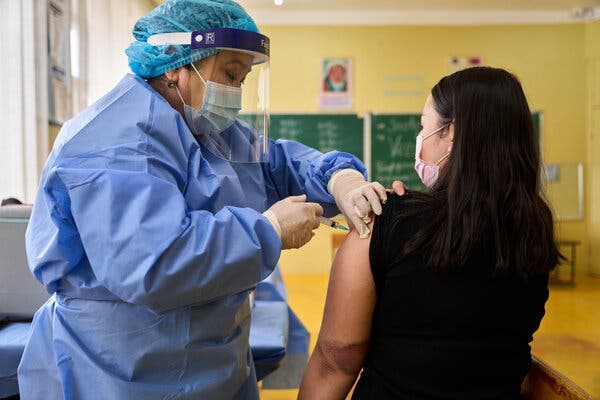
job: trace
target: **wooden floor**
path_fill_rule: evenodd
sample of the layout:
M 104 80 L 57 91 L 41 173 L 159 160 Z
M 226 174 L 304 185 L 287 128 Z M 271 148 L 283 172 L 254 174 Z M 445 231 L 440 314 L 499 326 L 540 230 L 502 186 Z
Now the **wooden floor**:
M 575 284 L 553 283 L 550 288 L 550 297 L 546 307 L 546 314 L 532 344 L 533 353 L 569 377 L 595 398 L 600 399 L 600 279 L 586 276 L 577 276 Z M 291 306 L 305 325 L 311 334 L 311 349 L 313 348 L 320 326 L 328 279 L 328 275 L 286 275 L 284 279 L 288 293 L 288 299 Z M 296 400 L 297 390 L 261 390 L 261 400 Z

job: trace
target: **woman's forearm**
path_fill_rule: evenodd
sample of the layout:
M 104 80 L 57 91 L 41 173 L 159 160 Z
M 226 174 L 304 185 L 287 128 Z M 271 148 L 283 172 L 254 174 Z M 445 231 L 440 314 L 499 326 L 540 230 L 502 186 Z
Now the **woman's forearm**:
M 301 400 L 328 400 L 345 399 L 353 385 L 362 367 L 367 347 L 367 345 L 353 345 L 341 347 L 324 345 L 320 342 L 318 342 L 311 356 L 301 384 L 298 398 Z

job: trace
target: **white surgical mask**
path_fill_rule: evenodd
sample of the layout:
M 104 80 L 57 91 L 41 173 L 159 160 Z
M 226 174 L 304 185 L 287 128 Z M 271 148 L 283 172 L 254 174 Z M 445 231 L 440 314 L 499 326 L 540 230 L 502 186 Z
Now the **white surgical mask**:
M 435 130 L 423 138 L 420 133 L 416 138 L 415 163 L 415 169 L 424 185 L 431 189 L 436 182 L 439 175 L 439 164 L 443 161 L 450 155 L 450 152 L 446 153 L 438 162 L 434 163 L 428 162 L 421 159 L 421 153 L 423 141 L 429 138 L 441 130 L 451 125 L 448 123 Z

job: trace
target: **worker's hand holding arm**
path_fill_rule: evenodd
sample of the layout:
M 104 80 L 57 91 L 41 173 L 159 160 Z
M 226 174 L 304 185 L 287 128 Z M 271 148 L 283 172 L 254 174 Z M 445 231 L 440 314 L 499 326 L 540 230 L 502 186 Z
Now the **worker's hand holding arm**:
M 370 232 L 367 226 L 371 219 L 370 215 L 372 210 L 376 215 L 380 215 L 382 210 L 381 203 L 387 202 L 387 196 L 385 188 L 379 182 L 367 182 L 363 175 L 359 172 L 353 169 L 344 169 L 335 172 L 331 177 L 328 186 L 328 190 L 333 196 L 339 209 L 343 213 L 351 227 L 355 227 L 361 238 L 367 238 Z

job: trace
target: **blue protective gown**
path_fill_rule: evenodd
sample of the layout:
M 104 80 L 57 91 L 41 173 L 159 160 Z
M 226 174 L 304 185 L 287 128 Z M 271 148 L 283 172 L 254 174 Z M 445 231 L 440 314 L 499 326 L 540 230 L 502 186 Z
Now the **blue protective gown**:
M 26 236 L 29 265 L 36 278 L 54 295 L 35 315 L 30 338 L 18 370 L 21 399 L 258 399 L 256 380 L 248 342 L 250 318 L 248 292 L 275 268 L 282 245 L 274 229 L 261 213 L 277 201 L 291 195 L 306 193 L 309 201 L 321 203 L 328 215 L 337 213 L 334 201 L 325 188 L 331 174 L 341 168 L 355 168 L 364 173 L 363 163 L 349 154 L 337 152 L 323 154 L 293 141 L 271 141 L 268 164 L 233 164 L 209 154 L 193 137 L 180 114 L 143 80 L 129 74 L 109 93 L 62 128 L 45 167 Z

